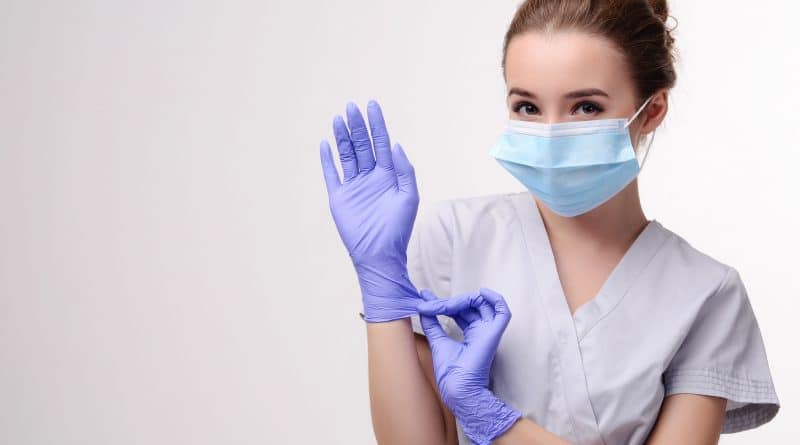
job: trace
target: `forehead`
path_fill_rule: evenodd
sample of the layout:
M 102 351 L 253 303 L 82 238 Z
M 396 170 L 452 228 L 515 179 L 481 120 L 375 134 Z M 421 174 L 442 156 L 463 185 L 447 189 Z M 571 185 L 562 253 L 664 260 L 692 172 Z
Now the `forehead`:
M 506 56 L 506 83 L 509 88 L 520 87 L 538 95 L 555 94 L 559 95 L 572 90 L 591 87 L 603 89 L 609 93 L 624 91 L 633 87 L 624 56 L 611 41 L 606 38 L 577 31 L 557 31 L 548 33 L 536 32 L 529 32 L 515 36 L 509 43 Z

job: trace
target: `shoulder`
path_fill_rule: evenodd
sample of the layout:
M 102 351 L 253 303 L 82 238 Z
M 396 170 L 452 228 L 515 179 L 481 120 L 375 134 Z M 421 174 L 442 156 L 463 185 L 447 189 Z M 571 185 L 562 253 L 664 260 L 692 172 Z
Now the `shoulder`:
M 746 290 L 737 269 L 720 261 L 693 247 L 683 238 L 675 235 L 670 238 L 671 247 L 666 255 L 670 269 L 679 273 L 669 272 L 667 277 L 669 290 L 667 299 L 677 311 L 673 311 L 676 329 L 680 334 L 680 341 L 662 376 L 665 390 L 664 397 L 681 392 L 721 397 L 728 399 L 722 433 L 731 433 L 757 427 L 773 418 L 779 409 L 779 403 L 772 380 L 761 331 Z
M 434 211 L 440 221 L 449 221 L 450 232 L 463 236 L 468 236 L 476 231 L 495 231 L 502 230 L 510 221 L 515 220 L 517 216 L 512 200 L 517 198 L 520 193 L 495 193 L 473 196 L 452 198 L 436 203 Z
M 453 198 L 443 201 L 451 207 L 457 216 L 466 217 L 484 216 L 491 215 L 498 212 L 505 212 L 514 211 L 511 200 L 520 193 L 494 193 L 474 196 Z
M 699 249 L 680 235 L 668 229 L 656 221 L 659 229 L 665 233 L 666 239 L 659 254 L 657 261 L 663 275 L 679 288 L 705 289 L 708 296 L 718 291 L 727 283 L 740 281 L 739 273 L 734 267 L 714 257 L 708 253 Z
M 456 250 L 462 251 L 467 246 L 495 239 L 509 227 L 513 225 L 513 219 L 517 217 L 511 199 L 514 193 L 498 193 L 475 196 L 452 198 L 431 202 L 421 208 L 411 236 L 409 247 L 412 255 L 420 255 L 424 257 L 437 256 L 442 258 L 441 262 Z

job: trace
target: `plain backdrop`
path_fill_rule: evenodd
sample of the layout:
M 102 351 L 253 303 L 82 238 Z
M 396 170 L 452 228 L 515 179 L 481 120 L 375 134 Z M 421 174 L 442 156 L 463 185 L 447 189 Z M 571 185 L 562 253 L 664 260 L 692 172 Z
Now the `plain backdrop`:
M 362 308 L 356 278 L 329 213 L 317 149 L 323 137 L 333 143 L 331 121 L 351 99 L 363 109 L 372 97 L 382 104 L 392 140 L 402 143 L 416 169 L 421 196 L 420 218 L 437 200 L 523 190 L 487 153 L 507 115 L 500 65 L 502 39 L 518 1 L 242 1 L 0 0 L 0 444 L 374 444 L 369 411 L 365 325 L 356 313 Z M 668 117 L 659 131 L 639 182 L 646 213 L 705 252 L 741 271 L 763 334 L 781 408 L 774 421 L 753 431 L 723 436 L 721 444 L 796 443 L 800 396 L 798 351 L 800 187 L 797 1 L 671 0 L 673 15 L 677 18 L 678 78 Z

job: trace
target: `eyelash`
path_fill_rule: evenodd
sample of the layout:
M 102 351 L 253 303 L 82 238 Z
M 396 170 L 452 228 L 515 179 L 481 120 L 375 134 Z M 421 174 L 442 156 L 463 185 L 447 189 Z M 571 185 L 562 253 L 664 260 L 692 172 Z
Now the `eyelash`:
M 594 114 L 598 114 L 604 111 L 602 107 L 596 103 L 589 101 L 581 101 L 574 107 L 573 112 L 581 107 L 588 105 L 592 107 L 596 110 Z M 513 112 L 519 113 L 521 108 L 524 106 L 526 107 L 530 106 L 531 107 L 538 108 L 529 102 L 522 101 L 518 103 L 513 106 Z M 592 114 L 591 112 L 587 114 Z

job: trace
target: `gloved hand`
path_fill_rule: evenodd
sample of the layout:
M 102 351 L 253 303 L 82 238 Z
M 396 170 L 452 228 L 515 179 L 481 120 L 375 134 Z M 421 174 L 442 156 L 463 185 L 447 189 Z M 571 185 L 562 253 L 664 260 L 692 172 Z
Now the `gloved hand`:
M 343 175 L 341 182 L 333 161 L 330 147 L 326 140 L 321 141 L 320 153 L 324 176 L 329 198 L 329 204 L 335 223 L 356 270 L 362 294 L 365 320 L 369 322 L 384 322 L 408 317 L 416 313 L 416 303 L 422 300 L 407 274 L 407 248 L 418 208 L 419 200 L 414 170 L 399 143 L 392 148 L 381 110 L 377 102 L 369 101 L 367 110 L 372 142 L 361 113 L 354 103 L 348 103 L 347 112 L 349 131 L 341 116 L 335 116 L 333 124 Z
M 504 433 L 521 417 L 520 413 L 493 394 L 488 388 L 490 369 L 501 337 L 511 318 L 511 313 L 503 297 L 490 289 L 481 288 L 476 292 L 463 294 L 447 299 L 439 299 L 427 289 L 420 292 L 424 300 L 418 306 L 421 324 L 431 347 L 435 377 L 442 399 L 459 422 L 465 434 L 477 445 L 487 445 Z M 437 313 L 447 315 L 455 319 L 464 332 L 464 343 L 456 341 L 447 336 L 436 318 Z

